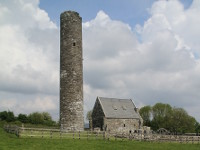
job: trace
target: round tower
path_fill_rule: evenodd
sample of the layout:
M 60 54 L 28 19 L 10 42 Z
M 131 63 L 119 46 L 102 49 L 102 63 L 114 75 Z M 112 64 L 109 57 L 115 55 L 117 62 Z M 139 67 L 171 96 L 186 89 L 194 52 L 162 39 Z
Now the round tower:
M 71 130 L 80 131 L 84 130 L 83 106 L 83 80 L 82 47 L 82 19 L 77 12 L 70 11 L 66 11 L 60 14 L 60 20 L 60 116 L 61 130 Z

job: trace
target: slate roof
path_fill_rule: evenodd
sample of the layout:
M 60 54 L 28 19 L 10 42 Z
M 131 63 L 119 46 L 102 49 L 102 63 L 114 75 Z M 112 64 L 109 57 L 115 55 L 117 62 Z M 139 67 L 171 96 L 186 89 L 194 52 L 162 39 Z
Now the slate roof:
M 136 107 L 132 101 L 131 99 L 123 99 L 111 98 L 97 97 L 100 103 L 106 118 L 135 118 L 139 119 L 140 117 L 138 113 L 136 111 Z

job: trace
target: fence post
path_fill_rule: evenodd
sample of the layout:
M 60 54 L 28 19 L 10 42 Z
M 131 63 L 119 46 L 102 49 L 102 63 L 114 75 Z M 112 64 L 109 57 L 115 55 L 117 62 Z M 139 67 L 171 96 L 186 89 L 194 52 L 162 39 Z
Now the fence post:
M 32 134 L 32 128 L 31 131 L 31 139 L 33 135 Z
M 10 125 L 8 125 L 8 131 L 10 134 Z
M 19 136 L 19 129 L 16 125 L 16 134 L 18 138 Z
M 21 137 L 21 132 L 22 132 L 20 127 L 19 129 L 18 127 L 18 136 Z
M 88 130 L 87 132 L 87 141 L 88 139 Z
M 21 126 L 22 129 L 22 133 L 24 130 L 24 124 L 22 122 L 22 128 Z
M 62 132 L 60 130 L 60 138 L 62 138 Z
M 51 139 L 52 138 L 52 134 L 53 134 L 51 129 L 50 134 Z
M 105 141 L 105 130 L 103 133 L 103 138 Z
M 107 139 L 109 142 L 109 132 L 107 135 Z
M 79 141 L 80 139 L 80 130 L 79 132 Z
M 14 130 L 14 133 L 17 137 L 18 135 L 18 131 L 16 125 L 13 130 Z

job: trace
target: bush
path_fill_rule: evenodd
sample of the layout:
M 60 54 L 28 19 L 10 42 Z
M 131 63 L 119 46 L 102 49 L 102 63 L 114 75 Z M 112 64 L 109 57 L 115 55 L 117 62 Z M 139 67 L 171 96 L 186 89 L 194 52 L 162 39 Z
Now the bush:
M 44 117 L 41 113 L 37 112 L 36 112 L 29 114 L 28 118 L 30 123 L 35 124 L 43 124 L 44 122 Z
M 28 123 L 29 122 L 28 117 L 26 114 L 19 114 L 17 118 L 17 120 L 23 123 Z
M 26 123 L 37 124 L 37 125 L 39 124 L 49 126 L 57 126 L 57 124 L 54 120 L 53 122 L 51 115 L 47 112 L 41 112 L 43 113 L 38 112 L 34 112 L 28 115 L 28 116 L 25 114 L 20 114 L 16 117 L 15 117 L 13 112 L 9 111 L 2 111 L 4 112 L 0 112 L 0 119 L 1 123 L 3 121 L 8 122 L 14 124 L 20 125 L 20 127 L 22 123 Z
M 8 122 L 12 122 L 16 120 L 13 112 L 9 111 L 8 112 L 6 111 L 2 111 L 4 112 L 0 112 L 0 120 L 4 120 Z

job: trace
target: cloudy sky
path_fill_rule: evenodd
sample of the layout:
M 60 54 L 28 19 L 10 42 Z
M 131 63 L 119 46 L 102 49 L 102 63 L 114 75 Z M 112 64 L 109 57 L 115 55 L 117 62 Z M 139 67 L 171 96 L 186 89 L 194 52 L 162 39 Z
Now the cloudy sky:
M 59 21 L 60 13 L 66 10 L 73 10 L 78 12 L 83 19 L 83 35 L 84 79 L 84 113 L 93 108 L 96 96 L 122 98 L 131 98 L 139 108 L 145 105 L 153 105 L 158 102 L 167 103 L 176 107 L 182 107 L 187 110 L 189 114 L 193 116 L 200 121 L 200 56 L 200 0 L 170 0 L 166 1 L 148 0 L 123 0 L 125 1 L 107 0 L 98 1 L 90 0 L 79 0 L 75 1 L 69 0 L 0 0 L 0 111 L 9 110 L 19 113 L 30 113 L 34 111 L 49 111 L 55 120 L 59 118 L 59 37 L 60 24 Z

